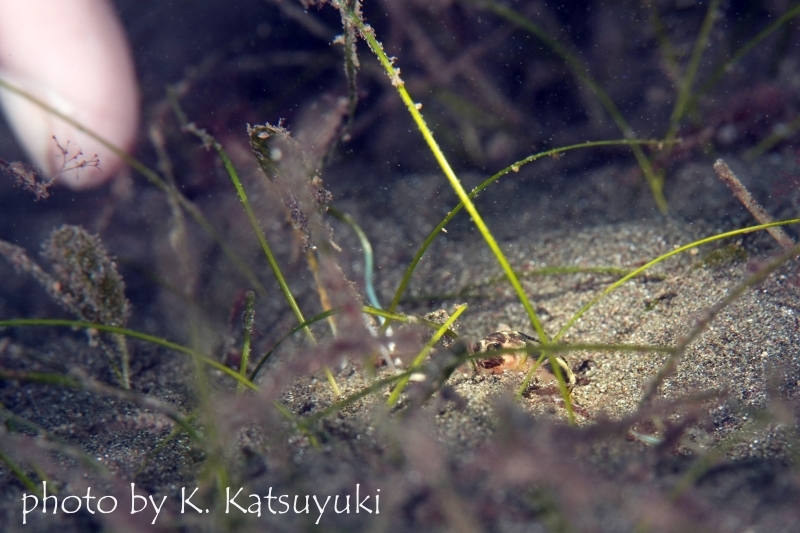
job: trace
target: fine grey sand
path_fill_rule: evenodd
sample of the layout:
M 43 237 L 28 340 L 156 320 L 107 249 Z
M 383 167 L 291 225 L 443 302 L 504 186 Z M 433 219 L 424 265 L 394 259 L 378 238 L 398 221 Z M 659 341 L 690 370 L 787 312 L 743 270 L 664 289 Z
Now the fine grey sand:
M 289 494 L 340 494 L 355 482 L 374 495 L 381 488 L 383 518 L 323 517 L 325 521 L 360 530 L 397 530 L 434 524 L 448 530 L 487 520 L 483 502 L 488 498 L 501 510 L 491 526 L 503 532 L 542 526 L 543 520 L 566 520 L 575 527 L 617 531 L 672 513 L 654 529 L 669 531 L 681 524 L 700 523 L 719 531 L 762 530 L 791 531 L 797 519 L 795 471 L 791 464 L 797 435 L 791 407 L 798 391 L 798 270 L 792 261 L 726 307 L 683 355 L 653 401 L 664 413 L 640 418 L 636 413 L 644 390 L 667 358 L 660 352 L 581 351 L 563 354 L 579 379 L 572 395 L 578 429 L 569 429 L 563 401 L 555 395 L 528 391 L 518 403 L 512 398 L 522 374 L 480 375 L 464 364 L 423 407 L 415 406 L 427 383 L 412 382 L 392 415 L 381 408 L 391 389 L 388 385 L 332 414 L 305 433 L 283 423 L 268 406 L 249 405 L 242 419 L 225 423 L 234 432 L 223 438 L 236 486 L 248 487 L 245 493 L 266 494 L 270 486 Z M 602 273 L 523 275 L 547 266 L 632 268 L 686 243 L 753 222 L 712 178 L 711 168 L 691 165 L 681 178 L 701 181 L 702 197 L 672 197 L 677 215 L 670 219 L 648 216 L 629 218 L 650 203 L 646 192 L 625 198 L 627 214 L 604 208 L 591 184 L 602 184 L 608 175 L 588 176 L 583 185 L 561 199 L 532 195 L 509 200 L 510 216 L 490 213 L 487 217 L 550 337 L 589 299 L 618 278 Z M 158 407 L 105 398 L 103 393 L 21 383 L 5 390 L 4 403 L 66 444 L 50 444 L 69 456 L 82 449 L 110 471 L 94 478 L 95 491 L 124 495 L 128 481 L 169 501 L 159 522 L 209 530 L 232 527 L 221 507 L 209 518 L 180 514 L 180 487 L 202 486 L 203 452 L 184 434 L 164 442 L 175 425 Z M 610 294 L 575 323 L 562 340 L 567 343 L 673 346 L 695 326 L 697 319 L 781 250 L 768 235 L 759 233 L 717 242 L 671 258 Z M 419 315 L 469 304 L 455 331 L 469 343 L 494 330 L 509 328 L 532 332 L 528 318 L 479 235 L 461 220 L 431 247 L 415 274 L 403 311 Z M 87 376 L 109 376 L 104 363 L 78 336 L 49 333 L 34 342 L 24 330 L 18 337 L 3 337 L 3 368 L 45 372 L 64 360 L 64 372 L 80 370 Z M 191 412 L 199 403 L 188 360 L 134 341 L 134 390 L 151 395 L 184 412 Z M 406 250 L 389 251 L 393 241 L 382 236 L 416 232 L 421 220 L 387 216 L 376 219 L 345 203 L 367 230 L 377 249 L 379 293 L 386 302 L 401 276 Z M 21 526 L 21 494 L 25 489 L 4 469 L 3 512 L 15 530 L 84 530 L 93 519 L 31 514 L 27 526 Z M 283 405 L 295 415 L 312 416 L 338 400 L 320 371 L 299 378 L 279 396 Z M 368 364 L 343 351 L 334 370 L 344 398 L 372 384 Z M 361 250 L 344 227 L 336 227 L 343 266 L 357 280 Z M 284 350 L 265 370 L 260 385 L 266 388 L 306 346 Z M 294 528 L 308 522 L 304 515 L 274 516 L 266 513 L 249 527 Z M 395 187 L 391 204 L 398 214 L 407 209 L 402 195 L 418 196 L 422 183 L 411 180 Z M 65 469 L 73 491 L 82 484 L 73 476 L 86 468 L 62 456 L 49 468 Z M 692 486 L 684 486 L 701 456 L 710 458 Z M 231 384 L 216 376 L 220 406 Z M 113 522 L 122 528 L 143 527 L 120 514 Z M 398 339 L 418 338 L 419 330 L 396 328 Z M 571 224 L 563 224 L 572 205 L 584 205 Z M 725 219 L 690 218 L 696 212 L 726 214 Z M 556 497 L 559 507 L 545 513 L 540 506 Z M 441 346 L 430 358 L 433 363 L 448 356 Z M 768 188 L 767 177 L 753 188 L 756 195 Z M 681 487 L 681 498 L 670 504 L 669 494 Z M 485 482 L 474 476 L 484 470 Z M 392 375 L 384 368 L 378 378 Z

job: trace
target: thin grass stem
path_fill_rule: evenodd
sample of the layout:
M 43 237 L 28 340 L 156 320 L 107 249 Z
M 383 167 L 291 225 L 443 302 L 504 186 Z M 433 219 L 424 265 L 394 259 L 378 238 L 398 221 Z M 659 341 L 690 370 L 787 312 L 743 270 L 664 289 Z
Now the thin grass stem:
M 655 4 L 650 4 L 651 13 L 650 22 L 653 28 L 658 44 L 659 50 L 666 66 L 667 75 L 672 79 L 677 79 L 679 68 L 678 52 L 669 39 L 668 31 Z
M 274 344 L 272 348 L 263 355 L 249 377 L 250 381 L 254 383 L 259 372 L 263 366 L 279 346 L 288 338 L 297 332 L 311 325 L 312 324 L 326 319 L 342 311 L 339 309 L 332 309 L 319 314 L 295 326 L 285 334 Z
M 348 18 L 358 29 L 360 33 L 379 60 L 403 101 L 431 151 L 460 200 L 472 218 L 474 223 L 498 261 L 518 296 L 530 319 L 533 328 L 537 333 L 542 343 L 547 345 L 548 339 L 540 321 L 523 288 L 513 271 L 508 261 L 460 182 L 434 138 L 424 119 L 414 103 L 399 76 L 399 71 L 394 68 L 392 62 L 382 49 L 382 45 L 378 42 L 373 29 L 363 23 L 359 16 L 337 0 L 334 5 L 343 12 L 347 14 Z
M 146 469 L 152 459 L 156 457 L 169 443 L 186 430 L 182 426 L 176 425 L 167 436 L 161 438 L 156 446 L 150 449 L 134 473 L 133 477 L 136 478 Z M 198 416 L 196 411 L 186 416 L 186 422 L 191 423 Z
M 236 170 L 222 146 L 215 138 L 189 121 L 183 112 L 174 94 L 170 92 L 174 110 L 183 128 L 187 131 L 194 134 L 202 141 L 214 149 L 220 158 L 229 176 L 247 217 L 271 269 L 289 305 L 299 322 L 304 323 L 305 319 L 285 279 L 263 231 L 250 203 L 246 192 Z M 311 341 L 315 343 L 314 335 L 308 328 L 304 328 L 305 333 Z
M 138 160 L 108 141 L 90 128 L 23 90 L 9 83 L 0 76 L 0 87 L 5 89 L 25 99 L 63 121 L 69 124 L 101 144 L 121 159 L 137 172 L 147 179 L 150 183 L 166 193 L 170 190 L 169 186 L 160 176 Z M 267 294 L 266 290 L 246 264 L 225 242 L 196 206 L 185 197 L 179 190 L 172 188 L 172 193 L 182 207 L 214 241 L 224 253 L 261 294 Z
M 649 403 L 663 381 L 676 367 L 679 359 L 689 345 L 707 328 L 710 323 L 720 312 L 737 299 L 749 288 L 761 282 L 786 262 L 800 254 L 800 245 L 796 245 L 781 254 L 729 292 L 727 296 L 704 313 L 695 326 L 678 344 L 675 350 L 667 359 L 648 386 L 640 402 L 640 406 L 644 406 Z
M 458 318 L 467 308 L 466 304 L 457 307 L 455 311 L 425 344 L 421 350 L 409 366 L 408 370 L 412 371 L 421 365 L 425 358 L 433 347 Z M 410 373 L 401 379 L 394 388 L 387 401 L 387 406 L 391 407 L 396 403 L 410 379 Z
M 340 401 L 333 404 L 319 412 L 308 417 L 308 423 L 313 423 L 326 417 L 369 395 L 380 391 L 385 387 L 410 376 L 414 371 L 408 370 L 377 381 L 371 385 L 347 397 Z
M 255 315 L 254 307 L 255 303 L 255 293 L 249 290 L 246 296 L 245 309 L 243 319 L 243 326 L 244 330 L 239 373 L 242 377 L 246 377 L 251 347 L 251 337 Z M 244 384 L 240 383 L 237 386 L 237 395 L 241 395 L 245 389 Z
M 518 12 L 497 2 L 476 1 L 470 0 L 469 3 L 486 10 L 490 11 L 516 25 L 535 36 L 561 58 L 576 77 L 592 91 L 609 114 L 623 135 L 627 138 L 635 139 L 635 134 L 611 98 L 599 84 L 589 75 L 587 66 L 564 46 L 549 35 L 537 25 Z M 651 190 L 654 200 L 662 214 L 667 214 L 668 206 L 663 191 L 663 176 L 658 175 L 654 170 L 650 161 L 638 145 L 630 145 L 634 155 Z
M 717 17 L 717 10 L 721 0 L 712 0 L 709 4 L 705 17 L 695 43 L 689 63 L 684 74 L 681 79 L 677 97 L 670 119 L 668 131 L 665 137 L 668 141 L 675 138 L 681 120 L 684 116 L 687 110 L 687 105 L 690 99 L 692 86 L 694 83 L 699 67 L 703 52 L 707 44 L 714 21 Z
M 10 472 L 29 490 L 34 493 L 37 497 L 41 498 L 42 496 L 41 490 L 38 488 L 27 474 L 24 469 L 19 466 L 15 461 L 0 448 L 0 463 L 3 463 Z
M 258 387 L 235 371 L 209 357 L 202 354 L 192 349 L 165 339 L 134 330 L 112 326 L 81 321 L 62 319 L 10 319 L 8 320 L 0 320 L 0 327 L 65 327 L 83 329 L 90 329 L 123 335 L 155 344 L 174 351 L 188 355 L 201 362 L 232 377 L 238 382 L 253 390 L 258 392 Z
M 327 290 L 319 274 L 319 266 L 314 251 L 310 249 L 306 251 L 306 257 L 309 268 L 312 274 L 323 311 L 327 311 L 331 310 L 330 298 Z M 327 380 L 333 391 L 336 396 L 341 396 L 341 391 L 329 366 L 324 365 L 323 370 Z M 329 327 L 334 338 L 338 337 L 338 329 L 333 315 L 327 317 Z M 303 331 L 311 331 L 308 327 Z M 313 338 L 312 341 L 316 344 Z
M 800 3 L 791 8 L 785 13 L 751 39 L 735 52 L 731 58 L 718 67 L 700 88 L 691 97 L 687 103 L 686 108 L 689 109 L 695 107 L 699 99 L 707 93 L 726 73 L 730 72 L 732 66 L 774 31 L 800 14 Z

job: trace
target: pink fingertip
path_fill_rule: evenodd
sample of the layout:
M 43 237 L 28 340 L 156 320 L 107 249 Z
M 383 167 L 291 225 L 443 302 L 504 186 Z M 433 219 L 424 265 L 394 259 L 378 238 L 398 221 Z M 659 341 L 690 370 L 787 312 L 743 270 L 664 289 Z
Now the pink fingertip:
M 132 57 L 124 31 L 111 5 L 105 0 L 0 0 L 0 75 L 10 83 L 28 92 L 97 133 L 107 141 L 125 151 L 133 147 L 138 127 L 139 113 L 139 97 Z M 6 116 L 17 138 L 34 164 L 50 176 L 58 176 L 59 182 L 73 189 L 91 188 L 104 183 L 122 168 L 123 160 L 100 143 L 62 120 L 19 96 L 0 89 L 0 99 Z M 90 161 L 96 155 L 99 165 L 93 166 Z

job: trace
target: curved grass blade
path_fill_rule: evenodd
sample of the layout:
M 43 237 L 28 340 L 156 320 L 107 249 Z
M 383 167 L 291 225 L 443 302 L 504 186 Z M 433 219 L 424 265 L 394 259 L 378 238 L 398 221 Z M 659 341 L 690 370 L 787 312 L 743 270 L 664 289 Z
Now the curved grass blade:
M 367 299 L 374 308 L 382 309 L 375 291 L 373 282 L 374 274 L 374 264 L 372 247 L 366 235 L 363 230 L 350 215 L 342 212 L 332 206 L 328 206 L 327 212 L 336 219 L 348 225 L 356 234 L 361 244 L 364 257 L 364 282 Z
M 800 223 L 800 219 L 791 219 L 767 224 L 763 224 L 718 234 L 702 239 L 698 240 L 665 253 L 642 266 L 610 285 L 603 291 L 591 299 L 569 320 L 553 338 L 554 341 L 562 337 L 571 326 L 587 311 L 597 303 L 604 297 L 617 288 L 637 275 L 647 270 L 653 266 L 675 255 L 696 247 L 719 240 L 730 237 L 768 229 L 766 228 Z
M 561 266 L 552 266 L 517 272 L 519 279 L 526 279 L 538 276 L 553 276 L 586 273 L 616 276 L 621 277 L 630 273 L 634 269 L 617 267 L 583 267 Z M 418 301 L 452 300 L 462 298 L 486 298 L 487 296 L 477 293 L 479 289 L 496 284 L 504 280 L 504 275 L 493 276 L 485 281 L 467 285 L 453 293 L 431 294 L 423 294 L 401 300 L 401 302 Z M 650 275 L 650 279 L 661 279 L 664 277 L 657 275 Z
M 720 312 L 743 294 L 749 288 L 761 282 L 786 262 L 800 254 L 800 244 L 790 248 L 771 261 L 757 272 L 749 277 L 732 290 L 726 297 L 706 311 L 695 327 L 679 342 L 674 352 L 670 355 L 649 385 L 640 402 L 640 407 L 647 405 L 655 394 L 658 388 L 665 378 L 674 370 L 680 357 L 689 345 L 707 328 L 709 324 Z
M 39 498 L 43 497 L 41 491 L 30 478 L 22 467 L 17 464 L 13 459 L 0 448 L 0 463 L 4 464 L 10 473 L 17 478 L 20 483 Z
M 272 348 L 263 355 L 249 377 L 250 381 L 254 383 L 259 372 L 263 366 L 278 347 L 288 338 L 297 332 L 306 328 L 312 324 L 341 312 L 341 309 L 333 309 L 321 313 L 293 327 L 290 331 L 285 334 L 274 344 Z
M 469 3 L 483 9 L 488 10 L 530 33 L 540 40 L 562 59 L 575 76 L 592 91 L 611 117 L 623 135 L 627 138 L 635 138 L 635 134 L 611 98 L 605 91 L 588 73 L 588 69 L 577 56 L 572 53 L 563 45 L 549 35 L 541 28 L 518 12 L 497 2 L 475 1 L 470 0 Z M 661 213 L 665 215 L 669 209 L 663 192 L 663 176 L 657 175 L 650 161 L 641 149 L 633 144 L 631 148 L 646 180 L 651 189 L 651 193 Z
M 610 140 L 608 141 L 591 141 L 549 150 L 532 155 L 518 161 L 498 172 L 473 189 L 467 196 L 472 199 L 490 185 L 502 177 L 518 170 L 522 166 L 547 156 L 553 156 L 575 149 L 590 147 L 621 145 L 637 145 L 641 144 L 658 145 L 662 141 L 652 140 Z M 448 214 L 431 232 L 417 251 L 402 277 L 401 282 L 388 309 L 391 313 L 395 310 L 407 288 L 413 273 L 422 257 L 432 243 L 441 233 L 443 229 L 464 207 L 464 203 L 460 202 Z M 384 329 L 389 326 L 385 324 Z

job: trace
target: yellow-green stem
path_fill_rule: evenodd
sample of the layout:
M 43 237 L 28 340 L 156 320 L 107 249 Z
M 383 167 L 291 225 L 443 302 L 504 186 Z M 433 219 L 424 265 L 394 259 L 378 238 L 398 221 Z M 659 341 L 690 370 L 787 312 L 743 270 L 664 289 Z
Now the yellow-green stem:
M 425 358 L 432 348 L 457 319 L 466 309 L 468 305 L 464 304 L 456 308 L 453 314 L 434 334 L 428 342 L 424 345 L 422 349 L 409 366 L 408 371 L 413 370 L 421 365 Z M 387 405 L 390 407 L 396 403 L 405 387 L 410 379 L 410 373 L 400 379 L 387 400 Z
M 715 241 L 734 236 L 741 235 L 773 227 L 800 223 L 800 219 L 790 219 L 787 220 L 754 226 L 719 234 L 708 237 L 677 248 L 658 257 L 631 272 L 610 285 L 603 291 L 594 297 L 577 312 L 561 329 L 554 337 L 553 342 L 562 337 L 571 326 L 587 311 L 608 294 L 629 280 L 668 258 L 675 255 L 696 247 Z
M 616 145 L 633 145 L 642 144 L 655 145 L 663 142 L 659 140 L 608 140 L 606 141 L 592 141 L 548 150 L 524 158 L 503 169 L 481 183 L 468 194 L 469 198 L 473 198 L 490 185 L 505 175 L 518 172 L 522 166 L 547 156 L 556 156 L 564 152 L 580 148 Z M 445 227 L 464 207 L 464 203 L 458 203 L 448 214 L 430 233 L 414 256 L 406 270 L 389 307 L 389 312 L 394 312 L 400 301 L 407 287 L 413 272 L 424 254 L 428 248 Z M 385 332 L 390 325 L 390 321 L 385 321 L 381 327 L 381 331 Z
M 81 321 L 61 319 L 11 319 L 7 320 L 0 320 L 0 328 L 5 327 L 43 326 L 76 328 L 83 329 L 93 329 L 114 334 L 119 334 L 153 343 L 178 352 L 183 353 L 234 378 L 238 382 L 253 390 L 258 392 L 258 387 L 244 377 L 226 366 L 192 349 L 165 339 L 137 331 L 123 328 Z
M 379 60 L 403 101 L 431 151 L 451 185 L 489 247 L 494 254 L 518 296 L 530 319 L 532 327 L 536 332 L 542 344 L 547 345 L 549 341 L 538 317 L 533 307 L 525 294 L 521 284 L 499 246 L 481 217 L 443 153 L 399 76 L 399 70 L 395 70 L 391 61 L 383 50 L 381 45 L 377 40 L 371 27 L 364 24 L 361 18 L 339 1 L 334 3 L 349 19 L 358 29 L 360 33 Z

